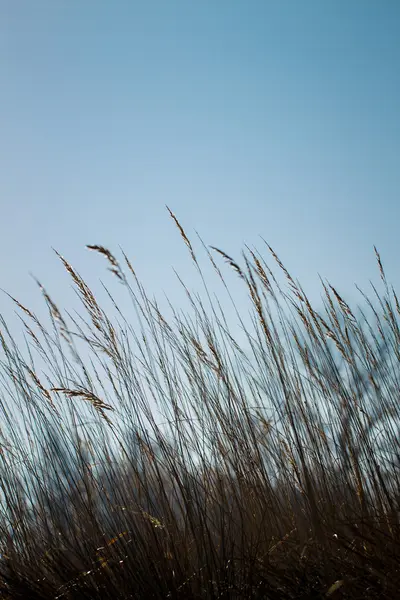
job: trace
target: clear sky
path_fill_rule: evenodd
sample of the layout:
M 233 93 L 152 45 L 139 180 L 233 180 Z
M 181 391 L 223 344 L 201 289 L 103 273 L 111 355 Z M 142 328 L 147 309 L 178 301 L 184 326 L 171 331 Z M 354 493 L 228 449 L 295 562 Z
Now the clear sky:
M 257 236 L 263 235 L 306 288 L 316 289 L 318 271 L 345 291 L 355 281 L 363 285 L 376 274 L 372 246 L 379 246 L 390 279 L 398 284 L 400 198 L 400 0 L 0 0 L 0 118 L 1 286 L 34 308 L 42 301 L 27 273 L 33 272 L 62 305 L 69 282 L 51 250 L 54 246 L 83 274 L 97 278 L 106 272 L 101 260 L 84 249 L 85 244 L 102 244 L 115 251 L 122 245 L 152 292 L 167 291 L 174 300 L 172 265 L 190 282 L 193 271 L 184 248 L 163 206 L 168 204 L 191 235 L 196 228 L 206 241 L 237 257 L 244 242 L 261 246 Z M 10 301 L 0 296 L 0 311 L 10 315 Z

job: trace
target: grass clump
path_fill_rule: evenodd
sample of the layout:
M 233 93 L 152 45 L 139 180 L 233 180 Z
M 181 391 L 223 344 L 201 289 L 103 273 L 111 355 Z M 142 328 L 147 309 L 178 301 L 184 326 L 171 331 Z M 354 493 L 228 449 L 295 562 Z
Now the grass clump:
M 273 270 L 262 255 L 247 246 L 239 263 L 217 247 L 204 248 L 228 298 L 239 328 L 229 325 L 228 311 L 209 289 L 192 244 L 173 212 L 169 212 L 189 251 L 202 285 L 201 295 L 184 287 L 190 307 L 184 314 L 171 306 L 162 314 L 159 304 L 148 296 L 126 255 L 120 263 L 108 249 L 98 245 L 88 248 L 102 255 L 130 298 L 134 310 L 129 321 L 107 289 L 116 316 L 110 318 L 80 274 L 59 254 L 81 301 L 83 313 L 77 316 L 61 312 L 44 287 L 39 284 L 50 314 L 48 326 L 15 298 L 29 342 L 24 350 L 16 344 L 5 323 L 1 320 L 0 543 L 0 597 L 6 599 L 251 598 L 394 598 L 400 589 L 399 466 L 399 412 L 400 306 L 395 291 L 389 286 L 379 254 L 375 251 L 384 292 L 373 289 L 372 299 L 361 291 L 365 308 L 353 309 L 332 285 L 322 280 L 323 308 L 315 310 L 299 283 L 293 279 L 272 248 L 265 246 L 277 269 Z M 230 292 L 221 258 L 234 271 L 247 293 L 250 311 L 239 311 Z

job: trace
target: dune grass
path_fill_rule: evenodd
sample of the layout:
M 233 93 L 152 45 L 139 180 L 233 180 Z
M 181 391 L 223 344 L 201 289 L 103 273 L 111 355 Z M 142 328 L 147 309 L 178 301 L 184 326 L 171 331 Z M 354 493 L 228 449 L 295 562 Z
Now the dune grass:
M 313 307 L 299 283 L 292 277 L 268 243 L 265 255 L 246 246 L 238 263 L 217 247 L 201 248 L 220 281 L 239 327 L 230 326 L 226 308 L 209 288 L 193 246 L 174 214 L 169 212 L 190 254 L 202 286 L 201 295 L 185 287 L 189 309 L 185 313 L 169 305 L 168 317 L 145 291 L 130 261 L 123 253 L 120 261 L 104 246 L 87 247 L 103 257 L 132 302 L 132 318 L 122 312 L 107 289 L 108 300 L 115 308 L 112 318 L 100 305 L 98 299 L 75 269 L 59 255 L 80 299 L 82 311 L 78 316 L 62 312 L 39 283 L 50 316 L 46 326 L 28 308 L 15 299 L 28 341 L 27 347 L 17 346 L 3 319 L 0 325 L 1 358 L 0 503 L 0 597 L 5 599 L 252 598 L 396 598 L 400 589 L 399 466 L 399 413 L 400 305 L 376 251 L 381 292 L 374 287 L 370 296 L 361 291 L 362 307 L 352 308 L 328 282 L 321 281 L 323 300 L 319 309 Z M 238 278 L 248 297 L 248 306 L 236 306 L 227 282 L 228 269 Z

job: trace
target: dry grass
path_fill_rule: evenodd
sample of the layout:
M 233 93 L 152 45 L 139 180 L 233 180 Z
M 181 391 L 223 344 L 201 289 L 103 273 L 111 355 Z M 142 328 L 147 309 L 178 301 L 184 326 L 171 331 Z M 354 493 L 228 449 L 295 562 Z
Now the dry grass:
M 15 299 L 29 342 L 25 350 L 15 344 L 5 322 L 1 321 L 0 540 L 0 597 L 37 599 L 134 598 L 394 598 L 400 588 L 399 557 L 399 364 L 400 356 L 399 301 L 388 283 L 379 254 L 375 249 L 384 292 L 373 289 L 372 299 L 362 292 L 365 311 L 352 308 L 334 287 L 323 281 L 324 307 L 317 311 L 271 247 L 266 245 L 276 272 L 257 251 L 247 248 L 238 262 L 218 248 L 206 249 L 207 256 L 221 280 L 242 330 L 240 341 L 226 317 L 227 311 L 208 288 L 192 244 L 175 215 L 169 211 L 199 273 L 204 295 L 186 290 L 190 310 L 184 314 L 172 308 L 168 318 L 146 293 L 126 255 L 121 264 L 107 248 L 97 245 L 87 247 L 103 256 L 131 299 L 135 317 L 130 322 L 107 291 L 117 313 L 109 318 L 79 273 L 59 255 L 77 290 L 85 314 L 75 317 L 61 311 L 39 283 L 49 311 L 49 325 L 44 326 L 30 310 Z M 235 305 L 217 259 L 225 260 L 247 290 L 251 317 Z

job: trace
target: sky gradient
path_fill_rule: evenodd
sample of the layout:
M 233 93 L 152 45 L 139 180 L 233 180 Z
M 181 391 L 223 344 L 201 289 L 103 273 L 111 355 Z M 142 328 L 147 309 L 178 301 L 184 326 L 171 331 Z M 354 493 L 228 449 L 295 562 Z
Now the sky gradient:
M 174 211 L 191 237 L 197 229 L 206 243 L 218 246 L 237 258 L 244 243 L 261 246 L 260 234 L 274 247 L 288 268 L 313 294 L 317 294 L 319 272 L 346 293 L 354 281 L 364 287 L 370 277 L 377 279 L 372 247 L 378 245 L 390 280 L 398 285 L 400 159 L 400 4 L 397 0 L 141 0 L 0 0 L 0 117 L 1 287 L 36 309 L 42 301 L 28 275 L 32 271 L 61 305 L 68 300 L 68 281 L 51 248 L 57 248 L 89 281 L 107 277 L 102 261 L 85 250 L 85 244 L 102 244 L 115 251 L 122 245 L 152 293 L 168 293 L 175 302 L 173 265 L 190 285 L 193 270 L 188 255 L 165 210 L 166 203 Z M 0 310 L 6 317 L 13 313 L 9 300 L 1 294 Z

